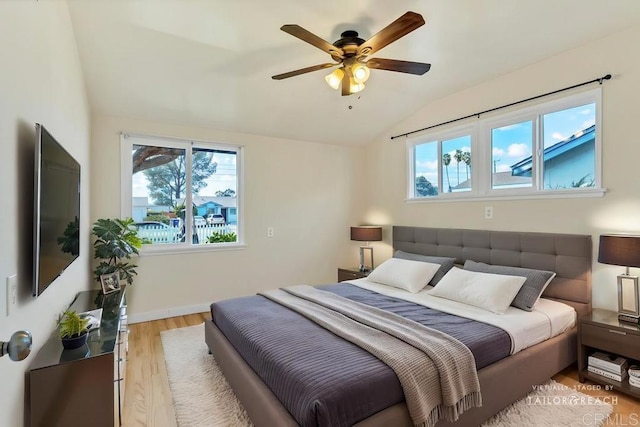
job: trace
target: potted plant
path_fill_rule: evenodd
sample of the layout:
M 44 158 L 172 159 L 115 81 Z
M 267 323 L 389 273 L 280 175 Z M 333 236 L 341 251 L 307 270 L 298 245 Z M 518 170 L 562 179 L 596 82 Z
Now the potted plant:
M 89 320 L 86 318 L 81 316 L 76 312 L 72 310 L 67 310 L 62 314 L 58 320 L 58 330 L 64 349 L 76 349 L 86 344 L 88 332 L 88 326 Z
M 98 219 L 93 226 L 92 233 L 96 238 L 94 245 L 94 257 L 101 261 L 94 271 L 95 280 L 100 281 L 100 275 L 118 272 L 121 281 L 126 281 L 130 286 L 133 282 L 133 276 L 137 274 L 135 269 L 137 265 L 128 262 L 132 255 L 138 255 L 142 242 L 138 236 L 137 231 L 133 226 L 134 221 L 130 218 L 122 219 Z

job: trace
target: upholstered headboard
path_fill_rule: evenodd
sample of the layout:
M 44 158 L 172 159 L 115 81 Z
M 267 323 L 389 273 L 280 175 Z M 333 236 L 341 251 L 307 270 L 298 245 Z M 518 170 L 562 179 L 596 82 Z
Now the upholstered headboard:
M 580 316 L 591 311 L 591 280 L 592 248 L 591 235 L 582 235 L 454 229 L 427 228 L 404 226 L 393 226 L 393 250 L 399 250 L 426 255 L 454 257 L 457 263 L 462 264 L 468 259 L 485 263 L 547 270 L 556 272 L 556 276 L 544 292 L 543 297 L 557 300 L 574 307 Z

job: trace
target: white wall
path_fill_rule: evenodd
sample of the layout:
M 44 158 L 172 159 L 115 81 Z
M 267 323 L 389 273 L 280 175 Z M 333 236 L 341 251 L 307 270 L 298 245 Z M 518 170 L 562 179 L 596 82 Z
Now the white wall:
M 440 227 L 589 234 L 593 236 L 594 259 L 597 259 L 598 238 L 601 233 L 612 232 L 640 233 L 640 189 L 637 172 L 640 147 L 638 132 L 638 101 L 640 97 L 640 57 L 637 53 L 637 47 L 640 43 L 640 26 L 629 29 L 460 92 L 446 98 L 433 101 L 368 147 L 368 190 L 369 206 L 364 218 L 371 223 Z M 390 136 L 421 128 L 599 77 L 611 72 L 613 79 L 603 84 L 603 182 L 608 191 L 603 198 L 406 204 L 404 200 L 406 196 L 406 159 L 404 138 L 389 140 Z M 595 307 L 617 309 L 616 275 L 623 272 L 623 268 L 603 265 L 593 261 L 593 302 Z M 484 220 L 484 206 L 494 206 L 494 220 Z M 383 252 L 388 258 L 391 251 L 388 243 Z
M 137 259 L 139 273 L 128 295 L 130 322 L 208 310 L 209 303 L 220 299 L 253 294 L 260 290 L 300 283 L 315 284 L 337 282 L 337 266 L 357 265 L 357 242 L 349 242 L 349 225 L 358 225 L 363 199 L 361 188 L 363 183 L 363 149 L 278 139 L 116 117 L 94 116 L 92 122 L 92 166 L 91 211 L 92 219 L 120 216 L 120 131 L 233 143 L 244 146 L 244 216 L 246 249 L 170 255 L 145 255 Z M 268 226 L 274 227 L 275 236 L 267 239 L 266 234 Z
M 57 315 L 69 305 L 77 292 L 88 288 L 89 262 L 88 252 L 89 240 L 88 226 L 89 212 L 89 112 L 79 60 L 66 2 L 9 1 L 0 3 L 0 144 L 2 148 L 3 166 L 0 170 L 0 177 L 3 211 L 0 232 L 2 242 L 0 249 L 0 340 L 8 340 L 15 330 L 26 329 L 32 332 L 34 341 L 32 354 L 24 361 L 15 363 L 7 356 L 0 359 L 0 377 L 2 381 L 2 398 L 0 402 L 1 426 L 23 426 L 24 373 L 35 353 L 49 337 L 54 328 Z M 42 123 L 79 162 L 82 167 L 81 220 L 81 256 L 37 300 L 31 296 L 33 173 L 36 122 Z M 19 294 L 17 310 L 7 317 L 5 311 L 5 277 L 18 273 Z

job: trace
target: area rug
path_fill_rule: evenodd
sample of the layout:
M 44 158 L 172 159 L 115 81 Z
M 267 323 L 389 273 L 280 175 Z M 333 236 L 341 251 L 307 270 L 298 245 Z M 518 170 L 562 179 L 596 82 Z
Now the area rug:
M 248 416 L 217 366 L 204 341 L 204 329 L 202 325 L 164 331 L 161 335 L 171 392 L 179 427 L 247 427 L 252 426 Z M 525 397 L 481 425 L 485 427 L 500 427 L 543 426 L 554 427 L 586 425 L 601 426 L 613 409 L 610 405 L 551 380 L 538 387 Z

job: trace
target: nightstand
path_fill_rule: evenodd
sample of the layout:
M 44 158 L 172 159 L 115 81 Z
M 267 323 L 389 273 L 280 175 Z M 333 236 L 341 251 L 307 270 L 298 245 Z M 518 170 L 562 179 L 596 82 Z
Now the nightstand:
M 640 363 L 640 326 L 619 321 L 616 312 L 599 309 L 594 309 L 591 313 L 578 320 L 578 363 L 579 379 L 581 383 L 587 379 L 595 383 L 610 386 L 614 389 L 640 399 L 640 388 L 630 386 L 627 378 L 621 382 L 614 381 L 592 373 L 587 370 L 589 355 L 597 351 L 603 351 L 630 359 L 628 365 Z
M 367 277 L 371 271 L 370 270 L 363 272 L 356 267 L 352 268 L 338 268 L 338 282 L 363 278 Z

